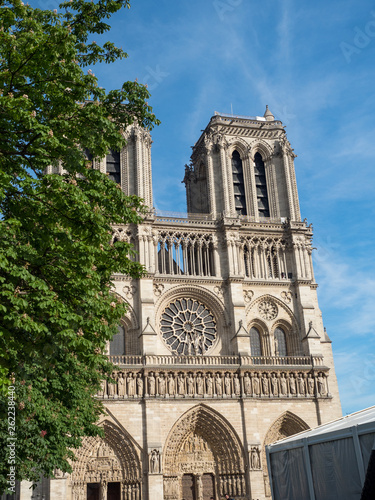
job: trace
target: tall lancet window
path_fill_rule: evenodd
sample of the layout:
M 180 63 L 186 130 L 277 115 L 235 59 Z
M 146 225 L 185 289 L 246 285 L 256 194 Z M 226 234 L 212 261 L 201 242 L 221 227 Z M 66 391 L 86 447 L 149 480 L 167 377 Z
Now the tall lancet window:
M 259 217 L 270 217 L 268 196 L 266 179 L 264 162 L 260 153 L 256 153 L 254 158 L 255 164 L 255 168 L 254 168 L 256 188 L 257 193 L 258 213 Z
M 106 171 L 109 175 L 110 180 L 111 179 L 118 184 L 120 184 L 121 180 L 120 167 L 120 153 L 112 150 L 110 150 L 106 157 Z
M 242 161 L 239 153 L 235 150 L 232 155 L 232 170 L 234 190 L 235 208 L 237 215 L 247 215 L 244 182 L 243 170 Z

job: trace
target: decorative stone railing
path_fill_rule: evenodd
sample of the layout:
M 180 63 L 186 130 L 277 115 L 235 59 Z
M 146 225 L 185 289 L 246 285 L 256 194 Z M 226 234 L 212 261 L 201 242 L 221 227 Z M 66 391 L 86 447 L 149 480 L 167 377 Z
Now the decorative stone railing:
M 323 357 L 318 355 L 312 356 L 287 356 L 283 357 L 269 356 L 259 356 L 229 355 L 219 356 L 215 355 L 205 356 L 153 355 L 112 355 L 108 358 L 113 364 L 121 366 L 149 366 L 155 367 L 168 366 L 172 367 L 177 366 L 186 366 L 186 365 L 198 367 L 222 366 L 235 367 L 245 366 L 264 367 L 275 367 L 280 366 L 297 367 L 301 366 L 310 367 L 323 367 Z

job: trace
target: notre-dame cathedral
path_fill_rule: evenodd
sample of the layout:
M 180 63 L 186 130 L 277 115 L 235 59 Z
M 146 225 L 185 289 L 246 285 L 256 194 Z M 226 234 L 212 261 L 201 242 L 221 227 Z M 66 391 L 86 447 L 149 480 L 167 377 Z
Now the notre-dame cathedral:
M 263 117 L 245 117 L 215 113 L 193 148 L 190 165 L 186 165 L 184 180 L 187 198 L 187 215 L 160 216 L 151 211 L 141 225 L 114 227 L 112 238 L 132 242 L 147 273 L 141 280 L 130 280 L 126 275 L 115 275 L 115 292 L 128 306 L 128 311 L 108 349 L 111 360 L 118 367 L 116 384 L 105 383 L 97 397 L 103 400 L 107 413 L 102 422 L 106 438 L 86 438 L 70 475 L 56 473 L 56 477 L 36 489 L 33 494 L 56 500 L 199 500 L 222 499 L 227 494 L 237 500 L 266 500 L 271 496 L 264 445 L 342 416 L 330 340 L 324 328 L 318 302 L 312 262 L 312 225 L 301 219 L 294 165 L 295 156 L 282 125 L 267 108 Z M 127 146 L 119 153 L 113 153 L 93 164 L 118 182 L 125 193 L 139 195 L 148 207 L 153 207 L 150 133 L 133 125 L 126 132 Z M 21 483 L 21 499 L 31 499 L 30 484 Z

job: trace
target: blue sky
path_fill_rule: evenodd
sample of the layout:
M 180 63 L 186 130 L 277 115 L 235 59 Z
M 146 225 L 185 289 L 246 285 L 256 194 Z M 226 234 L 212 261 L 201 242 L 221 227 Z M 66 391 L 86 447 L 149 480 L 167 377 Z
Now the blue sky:
M 155 206 L 160 210 L 185 211 L 184 164 L 189 162 L 191 148 L 215 111 L 247 115 L 263 115 L 267 103 L 276 117 L 286 124 L 288 137 L 297 156 L 295 163 L 302 215 L 314 224 L 315 270 L 320 304 L 326 329 L 332 341 L 344 414 L 375 404 L 375 205 L 373 200 L 375 192 L 375 91 L 375 4 L 366 0 L 336 0 L 311 2 L 292 0 L 133 0 L 131 9 L 118 14 L 111 22 L 113 29 L 107 37 L 128 51 L 129 58 L 111 65 L 92 68 L 104 88 L 119 88 L 123 81 L 135 79 L 147 83 L 152 94 L 150 102 L 162 124 L 153 131 L 152 157 Z M 41 7 L 52 7 L 54 0 L 39 0 Z

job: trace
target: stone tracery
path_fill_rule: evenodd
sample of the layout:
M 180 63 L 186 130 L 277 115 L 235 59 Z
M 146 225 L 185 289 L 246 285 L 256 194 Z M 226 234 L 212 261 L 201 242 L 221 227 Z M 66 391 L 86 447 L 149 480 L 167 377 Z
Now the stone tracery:
M 216 323 L 211 311 L 201 303 L 195 300 L 182 298 L 183 299 L 177 299 L 166 308 L 161 317 L 161 331 L 163 340 L 171 351 L 177 354 L 193 355 L 203 354 L 212 347 L 216 338 Z

